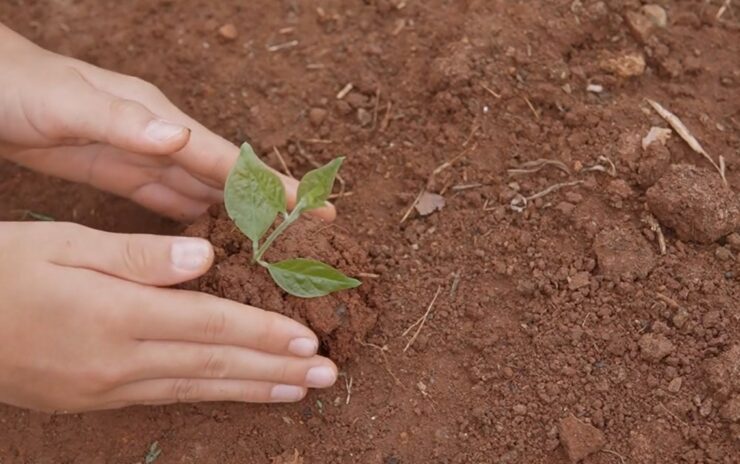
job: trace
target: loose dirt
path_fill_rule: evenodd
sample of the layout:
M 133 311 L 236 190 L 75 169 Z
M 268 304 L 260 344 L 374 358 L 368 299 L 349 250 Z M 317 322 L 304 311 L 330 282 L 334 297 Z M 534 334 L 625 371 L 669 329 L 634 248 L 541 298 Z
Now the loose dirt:
M 708 162 L 675 135 L 644 150 L 640 142 L 653 126 L 668 127 L 644 100 L 653 98 L 677 114 L 710 154 L 725 156 L 731 192 L 740 191 L 740 5 L 722 1 L 657 0 L 665 14 L 636 0 L 516 2 L 502 0 L 408 1 L 395 0 L 157 1 L 106 2 L 57 0 L 48 2 L 16 1 L 0 3 L 0 19 L 46 47 L 155 82 L 180 106 L 235 143 L 247 140 L 278 170 L 277 148 L 296 177 L 339 154 L 348 156 L 342 175 L 348 195 L 336 201 L 340 215 L 336 225 L 306 239 L 282 240 L 275 253 L 312 254 L 353 271 L 379 275 L 358 290 L 305 306 L 268 286 L 262 274 L 246 269 L 240 240 L 224 228 L 220 211 L 196 225 L 220 248 L 218 267 L 192 286 L 290 314 L 316 326 L 331 354 L 341 357 L 342 378 L 332 390 L 311 393 L 302 404 L 269 407 L 234 404 L 177 405 L 68 416 L 51 416 L 0 407 L 0 462 L 142 462 L 152 442 L 159 441 L 162 463 L 567 463 L 583 454 L 585 463 L 736 463 L 740 454 L 737 366 L 740 331 L 739 240 L 731 227 L 715 228 L 716 195 L 731 201 Z M 20 219 L 19 210 L 30 210 L 111 230 L 178 233 L 183 229 L 119 200 L 0 163 L 0 219 Z M 446 199 L 442 209 L 420 217 L 411 205 L 423 188 Z M 401 335 L 422 316 L 440 287 L 440 294 L 414 344 L 404 353 L 412 333 Z M 567 171 L 549 164 L 533 173 L 510 174 L 508 170 L 542 158 L 562 162 Z M 509 208 L 558 184 L 568 185 L 529 201 L 520 213 Z M 700 195 L 690 196 L 686 179 L 704 178 Z M 456 161 L 428 182 L 435 168 L 457 157 Z M 345 303 L 349 326 L 336 311 Z M 653 212 L 661 223 L 659 231 L 648 221 Z M 317 231 L 323 226 L 306 221 L 302 227 Z M 665 237 L 666 253 L 660 254 L 659 233 Z M 694 174 L 670 181 L 680 169 Z

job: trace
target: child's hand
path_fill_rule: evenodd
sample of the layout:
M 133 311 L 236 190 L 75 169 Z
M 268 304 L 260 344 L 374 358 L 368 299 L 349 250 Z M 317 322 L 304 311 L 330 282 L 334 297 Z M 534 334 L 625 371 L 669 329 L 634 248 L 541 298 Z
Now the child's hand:
M 283 316 L 199 293 L 155 287 L 176 284 L 203 274 L 211 264 L 213 252 L 206 240 L 106 233 L 67 223 L 0 223 L 0 402 L 47 411 L 77 411 L 120 407 L 132 404 L 156 404 L 199 401 L 294 402 L 304 397 L 307 387 L 329 387 L 336 379 L 336 367 L 327 359 L 315 355 L 318 343 L 311 330 Z
M 238 148 L 210 131 L 180 111 L 154 86 L 139 79 L 104 70 L 80 61 L 46 51 L 29 42 L 0 24 L 0 156 L 40 172 L 91 185 L 128 198 L 158 212 L 177 219 L 194 219 L 211 204 L 221 201 L 223 183 L 238 154 Z M 283 175 L 290 203 L 294 201 L 297 182 Z M 335 213 L 332 206 L 317 211 L 324 219 L 332 219 Z

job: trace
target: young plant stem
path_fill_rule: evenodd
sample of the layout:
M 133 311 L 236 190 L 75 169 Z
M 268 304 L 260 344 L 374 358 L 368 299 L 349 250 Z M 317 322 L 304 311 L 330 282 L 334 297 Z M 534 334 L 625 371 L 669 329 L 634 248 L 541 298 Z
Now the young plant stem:
M 264 254 L 274 241 L 293 223 L 300 218 L 302 211 L 302 205 L 297 205 L 290 214 L 286 216 L 282 223 L 277 227 L 273 231 L 267 238 L 263 244 L 255 251 L 253 261 L 265 266 L 265 264 L 262 258 Z

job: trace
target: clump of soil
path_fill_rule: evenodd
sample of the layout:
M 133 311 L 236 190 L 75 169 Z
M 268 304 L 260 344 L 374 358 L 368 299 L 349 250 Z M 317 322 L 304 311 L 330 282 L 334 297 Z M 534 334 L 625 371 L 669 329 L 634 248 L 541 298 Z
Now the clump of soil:
M 711 243 L 732 232 L 740 223 L 740 202 L 734 192 L 722 182 L 716 172 L 685 164 L 673 165 L 669 172 L 647 191 L 647 198 L 650 209 L 661 223 L 675 230 L 680 239 L 706 243 Z
M 357 340 L 362 340 L 375 323 L 377 318 L 376 306 L 371 301 L 371 282 L 366 279 L 362 286 L 357 289 L 335 293 L 322 298 L 306 299 L 292 297 L 281 290 L 273 281 L 265 269 L 252 263 L 252 245 L 248 238 L 237 229 L 222 205 L 217 205 L 184 231 L 184 235 L 205 238 L 213 243 L 215 250 L 215 263 L 211 270 L 200 278 L 187 284 L 187 288 L 204 292 L 282 314 L 302 322 L 316 332 L 326 353 L 340 363 L 354 357 Z M 268 262 L 299 257 L 321 260 L 341 270 L 347 275 L 355 276 L 368 269 L 368 256 L 357 243 L 338 228 L 306 216 L 293 225 L 273 245 L 265 256 Z

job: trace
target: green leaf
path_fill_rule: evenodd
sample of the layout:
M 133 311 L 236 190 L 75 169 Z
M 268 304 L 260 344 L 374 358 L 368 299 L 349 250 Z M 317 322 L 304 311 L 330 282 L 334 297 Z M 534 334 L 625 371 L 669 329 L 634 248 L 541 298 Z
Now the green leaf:
M 361 285 L 360 281 L 346 276 L 336 269 L 326 264 L 314 260 L 300 258 L 282 261 L 268 266 L 269 272 L 277 284 L 288 293 L 297 297 L 308 298 L 324 296 L 336 291 L 355 288 Z
M 331 193 L 336 175 L 345 157 L 340 157 L 317 169 L 311 171 L 304 175 L 300 182 L 297 193 L 297 204 L 305 211 L 322 207 L 324 205 Z
M 249 144 L 245 143 L 241 148 L 240 155 L 227 180 L 225 190 L 225 205 L 229 216 L 241 231 L 254 242 L 258 241 L 274 222 L 278 213 L 286 211 L 287 205 L 284 187 L 278 176 L 257 157 Z

